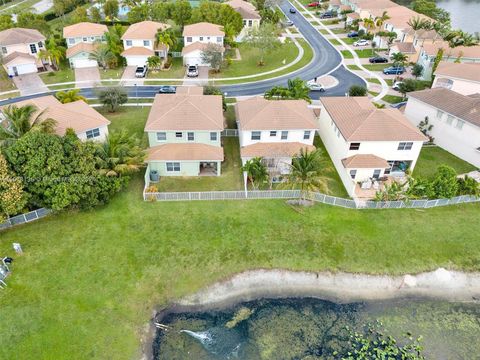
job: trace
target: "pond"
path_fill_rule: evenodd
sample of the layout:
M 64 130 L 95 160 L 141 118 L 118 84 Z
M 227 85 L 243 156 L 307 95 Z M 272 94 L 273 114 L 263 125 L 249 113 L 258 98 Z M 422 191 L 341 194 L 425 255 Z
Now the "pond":
M 421 343 L 427 359 L 478 359 L 480 352 L 480 305 L 473 303 L 455 303 L 415 299 L 409 299 L 341 304 L 310 298 L 266 299 L 240 303 L 228 309 L 197 312 L 168 313 L 157 319 L 160 323 L 169 326 L 167 331 L 158 329 L 153 342 L 153 354 L 155 360 L 166 359 L 226 360 L 231 359 L 249 360 L 256 359 L 281 360 L 294 359 L 339 359 L 335 354 L 345 349 L 349 335 L 347 328 L 362 330 L 367 324 L 379 321 L 384 332 L 399 340 L 405 339 L 405 333 L 410 332 L 414 337 L 423 336 Z
M 451 24 L 453 29 L 461 29 L 464 31 L 471 33 L 480 32 L 480 26 L 478 21 L 478 17 L 480 13 L 480 0 L 438 0 L 437 3 L 438 7 L 442 8 L 450 13 L 451 17 Z

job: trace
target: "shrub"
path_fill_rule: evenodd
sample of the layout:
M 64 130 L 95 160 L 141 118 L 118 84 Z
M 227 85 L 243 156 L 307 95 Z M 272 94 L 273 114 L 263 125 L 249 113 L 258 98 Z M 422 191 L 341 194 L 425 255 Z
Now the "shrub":
M 367 88 L 363 86 L 357 85 L 352 85 L 349 90 L 349 96 L 356 97 L 366 96 L 367 92 Z

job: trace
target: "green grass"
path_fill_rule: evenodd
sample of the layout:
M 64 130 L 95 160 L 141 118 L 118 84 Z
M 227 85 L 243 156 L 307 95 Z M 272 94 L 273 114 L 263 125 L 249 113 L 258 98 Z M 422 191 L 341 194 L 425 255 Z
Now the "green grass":
M 328 35 L 329 34 L 328 30 L 321 28 L 323 29 L 319 29 L 319 31 L 321 34 Z
M 365 68 L 371 71 L 383 71 L 383 69 L 389 67 L 393 65 L 391 64 L 385 63 L 387 64 L 367 64 L 363 65 Z
M 340 51 L 342 55 L 345 59 L 353 59 L 353 57 L 352 53 L 348 50 L 342 50 Z
M 337 19 L 330 19 L 326 20 L 321 20 L 321 22 L 325 25 L 335 25 L 339 23 L 339 20 Z
M 363 49 L 361 50 L 354 50 L 359 57 L 362 58 L 369 58 L 377 55 L 374 51 L 373 54 L 371 49 Z M 349 50 L 341 50 L 341 52 L 345 59 L 351 59 L 354 57 L 353 56 Z
M 170 78 L 171 79 L 177 79 L 185 77 L 185 67 L 183 66 L 183 62 L 182 58 L 173 58 L 171 66 L 169 70 L 161 71 L 150 71 L 146 74 L 148 79 L 162 79 L 162 78 L 166 79 Z M 150 82 L 146 82 L 145 84 L 149 84 L 154 85 Z
M 401 96 L 389 95 L 385 95 L 382 99 L 382 100 L 391 104 L 395 104 L 404 101 L 404 98 Z
M 21 0 L 19 1 L 14 1 L 7 3 L 4 5 L 0 6 L 0 12 L 3 14 L 18 14 L 25 11 L 29 11 L 35 3 L 36 3 L 40 0 L 27 0 L 23 2 Z M 13 7 L 8 9 L 5 9 L 14 4 L 18 4 Z
M 59 70 L 45 73 L 41 73 L 39 74 L 41 78 L 45 84 L 53 84 L 67 82 L 74 82 L 75 80 L 75 75 L 74 70 L 68 67 L 64 67 Z M 69 87 L 73 87 L 73 84 L 69 86 Z
M 337 39 L 328 39 L 332 45 L 337 46 L 342 45 Z
M 228 130 L 229 129 L 236 129 L 237 127 L 236 121 L 235 110 L 234 106 L 228 106 L 226 111 L 225 114 L 225 118 Z
M 387 84 L 387 85 L 391 87 L 391 85 L 392 87 L 394 83 L 394 79 L 384 79 L 384 80 Z
M 326 179 L 327 187 L 327 193 L 334 196 L 346 198 L 350 198 L 349 197 L 340 178 L 322 141 L 320 137 L 316 135 L 314 142 L 315 147 L 321 151 L 321 159 L 323 167 L 321 175 Z
M 351 70 L 361 70 L 359 66 L 355 65 L 347 65 L 347 68 Z
M 141 139 L 143 147 L 147 147 L 148 145 L 147 136 L 144 129 L 147 118 L 151 108 L 149 107 L 122 107 L 115 113 L 110 113 L 100 108 L 95 108 L 101 113 L 108 118 L 112 122 L 109 126 L 109 132 L 125 129 L 129 133 L 136 136 L 137 138 Z
M 376 78 L 366 78 L 367 81 L 371 83 L 378 84 L 382 84 L 379 82 L 381 81 Z
M 378 92 L 372 91 L 368 91 L 368 93 L 374 97 L 375 97 L 380 93 Z
M 346 37 L 348 38 L 341 38 L 341 40 L 347 44 L 351 45 L 352 44 L 358 40 L 358 38 L 350 38 Z
M 347 30 L 343 28 L 335 28 L 330 30 L 335 34 L 343 34 L 347 33 L 348 30 Z
M 415 177 L 429 178 L 433 176 L 439 166 L 444 164 L 453 168 L 459 174 L 466 173 L 477 169 L 475 167 L 443 149 L 436 146 L 428 146 L 422 148 L 421 152 L 414 170 L 413 175 Z
M 253 48 L 243 43 L 239 44 L 239 49 L 242 60 L 236 61 L 232 61 L 229 66 L 218 73 L 210 73 L 210 78 L 224 78 L 244 76 L 249 75 L 253 75 L 258 73 L 270 71 L 278 68 L 290 63 L 295 60 L 299 52 L 297 46 L 291 41 L 286 41 L 283 45 L 267 54 L 264 60 L 266 65 L 262 66 L 258 66 L 260 55 L 259 49 Z
M 125 69 L 122 67 L 120 68 L 112 69 L 108 69 L 104 70 L 100 68 L 99 71 L 101 80 L 102 79 L 121 79 L 123 73 Z
M 9 77 L 6 71 L 3 66 L 0 66 L 0 92 L 15 90 L 16 88 L 15 84 L 13 82 Z M 9 98 L 12 95 L 8 95 Z
M 419 272 L 440 267 L 479 271 L 480 246 L 478 241 L 480 204 L 445 207 L 427 210 L 366 210 L 358 211 L 322 205 L 295 211 L 281 200 L 172 202 L 156 203 L 143 202 L 141 198 L 143 183 L 139 176 L 126 190 L 107 205 L 91 211 L 62 213 L 3 232 L 0 241 L 0 254 L 12 255 L 11 243 L 21 242 L 25 254 L 15 257 L 12 276 L 7 279 L 8 286 L 0 295 L 2 334 L 0 338 L 0 353 L 4 358 L 69 360 L 74 359 L 105 359 L 126 360 L 140 357 L 140 342 L 153 311 L 220 279 L 224 279 L 237 272 L 255 268 L 280 268 L 317 271 L 323 270 L 394 274 Z

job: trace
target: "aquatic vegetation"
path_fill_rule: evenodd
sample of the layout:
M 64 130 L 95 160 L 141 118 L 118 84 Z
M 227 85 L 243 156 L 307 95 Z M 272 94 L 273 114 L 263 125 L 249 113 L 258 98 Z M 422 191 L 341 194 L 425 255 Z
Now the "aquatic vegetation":
M 230 329 L 234 327 L 240 322 L 246 320 L 253 314 L 253 310 L 250 309 L 246 307 L 241 307 L 235 314 L 233 318 L 225 324 L 225 328 L 226 327 Z

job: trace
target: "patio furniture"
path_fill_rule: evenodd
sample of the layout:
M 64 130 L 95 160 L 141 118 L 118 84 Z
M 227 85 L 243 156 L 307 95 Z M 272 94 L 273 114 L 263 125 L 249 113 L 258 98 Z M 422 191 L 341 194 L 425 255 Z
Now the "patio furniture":
M 372 186 L 372 181 L 370 180 L 368 180 L 361 183 L 361 189 L 370 189 Z

